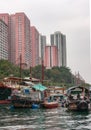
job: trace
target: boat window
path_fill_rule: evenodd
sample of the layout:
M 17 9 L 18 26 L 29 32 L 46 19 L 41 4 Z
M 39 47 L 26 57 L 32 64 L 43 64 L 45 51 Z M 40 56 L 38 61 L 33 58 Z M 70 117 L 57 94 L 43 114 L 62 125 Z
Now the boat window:
M 30 94 L 30 93 L 29 89 L 24 89 L 24 93 L 26 94 Z

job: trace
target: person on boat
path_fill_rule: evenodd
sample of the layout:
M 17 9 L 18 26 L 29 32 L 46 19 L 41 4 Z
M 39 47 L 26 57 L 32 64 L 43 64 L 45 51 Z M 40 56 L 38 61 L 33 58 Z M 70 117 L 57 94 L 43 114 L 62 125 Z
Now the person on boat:
M 85 96 L 84 95 L 84 100 L 89 103 L 90 103 L 90 101 L 89 97 Z
M 73 97 L 70 93 L 69 98 L 69 100 L 73 100 Z
M 45 101 L 49 102 L 53 101 L 52 97 L 51 96 L 45 99 L 47 100 Z
M 80 98 L 80 94 L 78 92 L 77 97 L 78 101 Z

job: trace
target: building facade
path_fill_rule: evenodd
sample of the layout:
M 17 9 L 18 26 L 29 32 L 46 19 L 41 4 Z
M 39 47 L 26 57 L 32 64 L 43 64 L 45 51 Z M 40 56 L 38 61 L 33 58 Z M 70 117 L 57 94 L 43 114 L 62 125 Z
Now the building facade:
M 20 60 L 19 59 L 21 54 L 22 58 L 22 63 L 26 64 L 27 68 L 29 68 L 30 64 L 31 56 L 30 51 L 31 53 L 30 49 L 31 51 L 30 32 L 30 21 L 26 15 L 24 13 L 20 12 L 21 13 L 12 14 L 10 15 L 6 13 L 4 14 L 0 14 L 0 18 L 8 25 L 8 42 L 9 58 L 8 58 L 10 62 L 14 63 L 14 64 L 18 65 L 20 64 Z
M 45 49 L 44 64 L 44 66 L 49 69 L 55 66 L 58 66 L 58 57 L 57 53 L 58 55 L 57 51 L 57 47 L 53 45 L 51 46 L 46 46 Z
M 10 21 L 11 37 L 11 62 L 13 62 L 13 63 L 18 65 L 20 62 L 20 54 L 22 57 L 22 64 L 26 64 L 26 67 L 29 68 L 30 66 L 30 61 L 31 57 L 30 52 L 31 48 L 30 43 L 31 45 L 30 40 L 30 21 L 27 16 L 23 13 L 17 13 L 10 16 Z
M 37 27 L 31 26 L 31 55 L 32 59 L 31 66 L 34 67 L 38 65 L 39 65 L 40 58 L 39 57 L 39 33 L 37 29 L 35 28 Z
M 39 60 L 40 58 L 39 64 L 43 64 L 42 63 L 44 59 L 44 55 L 46 43 L 46 36 L 40 34 L 39 37 Z
M 11 53 L 10 42 L 10 17 L 8 13 L 1 13 L 0 15 L 0 19 L 5 22 L 8 27 L 8 58 L 9 62 L 11 58 L 11 54 L 10 51 Z
M 67 65 L 66 52 L 66 36 L 61 33 L 61 32 L 58 31 L 56 32 L 55 33 L 50 35 L 50 39 L 51 45 L 56 45 L 58 50 L 58 64 L 59 68 L 61 66 L 66 66 Z
M 0 59 L 8 60 L 8 27 L 6 23 L 2 20 L 0 18 Z

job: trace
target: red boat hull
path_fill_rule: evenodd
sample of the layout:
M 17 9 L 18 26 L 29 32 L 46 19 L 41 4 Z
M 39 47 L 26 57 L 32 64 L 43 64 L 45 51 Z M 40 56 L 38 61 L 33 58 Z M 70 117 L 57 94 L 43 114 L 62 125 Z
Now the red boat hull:
M 44 107 L 50 109 L 59 107 L 58 106 L 58 102 L 44 102 Z
M 11 102 L 11 100 L 0 100 L 0 104 L 10 104 Z

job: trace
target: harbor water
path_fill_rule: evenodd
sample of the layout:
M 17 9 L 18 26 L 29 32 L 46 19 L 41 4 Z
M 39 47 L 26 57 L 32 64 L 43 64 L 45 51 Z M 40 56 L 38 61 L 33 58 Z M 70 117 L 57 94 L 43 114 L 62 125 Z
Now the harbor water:
M 61 108 L 61 107 L 54 109 L 22 109 L 18 109 L 10 108 L 10 106 L 6 106 L 1 105 L 0 108 L 0 130 L 91 130 L 91 111 L 87 112 L 70 112 L 65 109 L 67 108 Z

